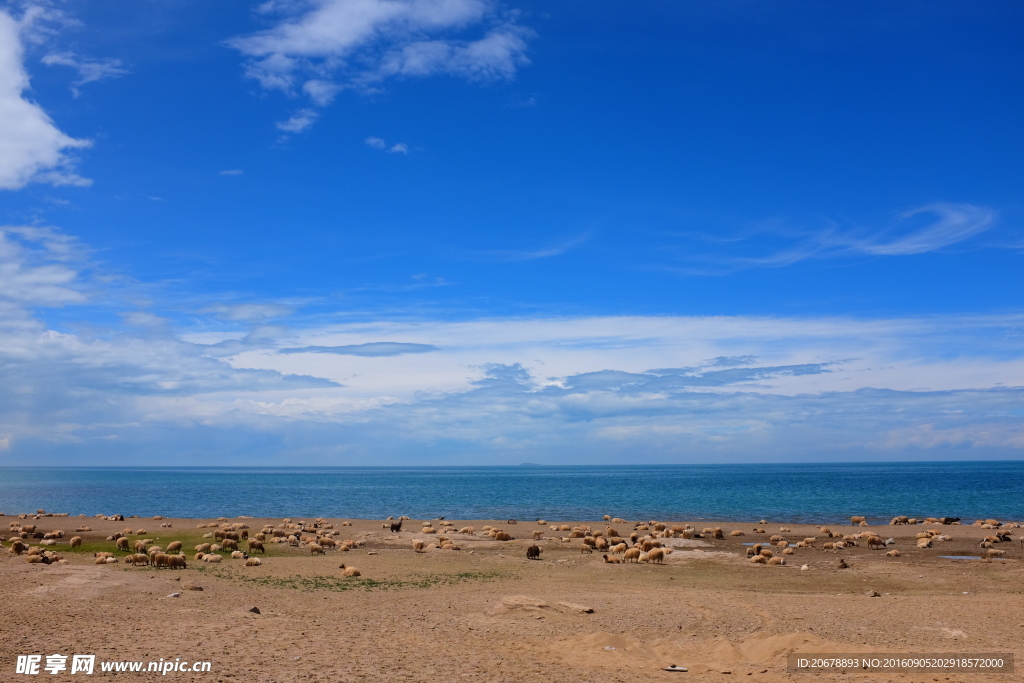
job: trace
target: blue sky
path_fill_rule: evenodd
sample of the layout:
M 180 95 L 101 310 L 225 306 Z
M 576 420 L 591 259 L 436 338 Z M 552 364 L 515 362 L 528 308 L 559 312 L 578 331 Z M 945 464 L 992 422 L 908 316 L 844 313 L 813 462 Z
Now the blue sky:
M 1019 39 L 1024 9 L 1012 3 L 496 2 L 489 0 L 277 0 L 249 2 L 24 1 L 0 3 L 0 387 L 0 463 L 260 464 L 689 462 L 1015 458 L 1024 455 L 1024 309 L 1021 265 L 1024 248 L 1024 47 Z

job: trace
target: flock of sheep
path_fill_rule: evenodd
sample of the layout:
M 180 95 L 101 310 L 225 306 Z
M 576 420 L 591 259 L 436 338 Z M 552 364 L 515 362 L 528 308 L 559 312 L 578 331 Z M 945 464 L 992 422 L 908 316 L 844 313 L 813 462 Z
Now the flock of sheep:
M 526 559 L 538 560 L 543 549 L 535 543 L 545 538 L 545 532 L 569 532 L 546 540 L 568 543 L 581 538 L 581 553 L 602 552 L 605 564 L 644 563 L 662 564 L 673 551 L 662 539 L 724 539 L 726 534 L 721 527 L 697 529 L 692 526 L 654 521 L 634 523 L 631 531 L 624 536 L 613 526 L 626 524 L 625 520 L 604 515 L 605 529 L 595 529 L 587 525 L 551 524 L 542 519 L 536 523 L 548 529 L 534 529 L 531 534 L 534 544 L 527 547 Z M 194 549 L 193 560 L 219 564 L 227 552 L 230 559 L 242 560 L 247 567 L 262 565 L 255 553 L 265 553 L 265 543 L 279 543 L 307 550 L 310 555 L 324 555 L 329 551 L 345 552 L 362 546 L 364 542 L 351 539 L 339 540 L 340 531 L 320 517 L 311 523 L 287 518 L 276 524 L 266 524 L 250 538 L 249 525 L 220 518 L 215 522 L 199 524 L 197 529 L 209 529 Z M 786 565 L 786 556 L 794 555 L 799 548 L 818 548 L 834 552 L 863 544 L 870 549 L 885 549 L 896 543 L 893 538 L 883 539 L 874 528 L 851 534 L 836 533 L 821 525 L 816 536 L 790 539 L 791 530 L 783 525 L 778 533 L 748 548 L 746 554 L 751 564 Z M 145 529 L 125 529 L 106 538 L 115 545 L 113 551 L 94 552 L 95 564 L 123 563 L 172 569 L 188 567 L 181 541 L 171 541 L 164 550 L 148 537 Z M 66 563 L 62 556 L 46 547 L 60 544 L 66 533 L 60 529 L 45 532 L 27 521 L 30 515 L 23 514 L 9 524 L 9 555 L 25 555 L 29 563 Z M 433 549 L 460 550 L 451 535 L 477 536 L 476 528 L 468 525 L 456 531 L 454 522 L 441 519 L 423 522 L 419 533 L 430 539 L 412 538 L 412 549 L 418 553 Z M 991 532 L 979 543 L 990 559 L 1004 557 L 1006 552 L 993 546 L 1011 541 L 1014 530 L 1021 525 L 989 519 L 975 521 L 973 526 Z M 912 518 L 897 515 L 889 525 L 960 525 L 959 518 Z M 916 534 L 916 548 L 923 549 L 953 538 L 935 527 Z M 501 527 L 483 526 L 480 534 L 498 541 L 514 540 L 510 532 Z M 407 516 L 387 518 L 382 527 L 399 534 Z M 341 564 L 344 576 L 360 576 L 359 569 Z M 852 516 L 851 525 L 869 527 L 865 516 Z M 83 537 L 75 535 L 67 543 L 72 550 L 81 546 Z M 765 519 L 751 533 L 768 535 Z M 39 510 L 34 517 L 68 517 Z M 745 530 L 730 530 L 728 537 L 744 537 Z M 900 550 L 893 548 L 884 553 L 888 557 L 900 557 Z M 96 515 L 108 521 L 123 521 L 125 517 Z M 79 526 L 75 533 L 91 532 L 89 526 Z M 161 522 L 161 528 L 171 528 L 170 522 Z M 839 568 L 849 566 L 840 558 Z M 338 526 L 352 526 L 346 520 Z

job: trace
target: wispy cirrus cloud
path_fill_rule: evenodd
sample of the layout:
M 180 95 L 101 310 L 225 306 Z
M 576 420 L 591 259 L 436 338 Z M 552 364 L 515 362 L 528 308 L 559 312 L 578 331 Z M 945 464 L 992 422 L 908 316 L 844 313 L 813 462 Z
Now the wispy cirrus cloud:
M 554 257 L 563 255 L 572 251 L 589 241 L 592 236 L 590 232 L 586 232 L 542 247 L 530 249 L 494 249 L 463 251 L 463 255 L 473 258 L 488 260 L 509 261 L 527 261 Z
M 681 236 L 690 243 L 686 248 L 677 252 L 688 264 L 682 269 L 696 274 L 721 274 L 745 269 L 786 267 L 803 261 L 871 256 L 909 256 L 935 252 L 964 243 L 988 231 L 997 223 L 998 215 L 993 209 L 967 204 L 937 203 L 914 208 L 896 214 L 887 226 L 866 228 L 844 227 L 833 221 L 820 229 L 806 230 L 774 222 L 760 225 L 734 235 L 706 235 L 692 232 Z
M 260 5 L 260 12 L 274 23 L 269 29 L 230 39 L 227 43 L 246 57 L 246 75 L 258 81 L 265 89 L 305 95 L 315 106 L 326 106 L 346 87 L 372 93 L 389 79 L 447 74 L 478 82 L 513 78 L 519 66 L 529 63 L 525 55 L 531 31 L 517 23 L 514 13 L 503 12 L 489 0 L 271 0 Z
M 98 59 L 92 59 L 79 56 L 72 52 L 60 52 L 45 55 L 42 59 L 42 63 L 52 66 L 56 65 L 70 67 L 78 72 L 79 78 L 72 85 L 71 90 L 77 98 L 80 94 L 79 86 L 106 79 L 117 78 L 130 73 L 125 67 L 121 60 L 112 58 Z

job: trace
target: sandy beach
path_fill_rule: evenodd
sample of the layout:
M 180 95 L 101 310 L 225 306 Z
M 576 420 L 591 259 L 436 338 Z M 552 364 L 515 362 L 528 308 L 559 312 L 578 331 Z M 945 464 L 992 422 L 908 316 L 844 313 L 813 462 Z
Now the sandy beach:
M 311 555 L 308 545 L 267 542 L 258 567 L 224 553 L 220 563 L 195 561 L 193 548 L 225 524 L 246 525 L 248 534 L 286 525 L 282 519 L 124 519 L 7 516 L 0 522 L 66 532 L 50 547 L 63 561 L 36 565 L 6 550 L 0 555 L 0 579 L 8 597 L 0 607 L 0 670 L 4 681 L 29 677 L 13 675 L 18 655 L 95 654 L 98 661 L 180 659 L 211 662 L 210 672 L 170 672 L 166 678 L 181 681 L 572 681 L 709 680 L 792 681 L 810 679 L 871 681 L 1022 680 L 1021 674 L 835 672 L 820 674 L 787 671 L 789 653 L 1012 653 L 1019 663 L 1024 652 L 1024 600 L 1019 529 L 1009 529 L 1013 539 L 993 546 L 1006 552 L 1005 560 L 952 560 L 940 555 L 987 555 L 978 544 L 994 531 L 968 525 L 832 526 L 828 530 L 848 537 L 868 530 L 895 542 L 878 550 L 859 545 L 830 551 L 822 546 L 831 540 L 819 527 L 772 522 L 735 523 L 689 522 L 697 531 L 720 526 L 725 538 L 659 538 L 669 552 L 662 563 L 606 563 L 601 552 L 581 553 L 582 540 L 550 526 L 606 528 L 608 522 L 457 520 L 452 528 L 430 521 L 437 534 L 422 533 L 423 520 L 404 520 L 402 532 L 392 533 L 382 520 L 323 520 L 315 531 L 312 519 L 291 519 L 300 536 L 353 540 L 355 548 Z M 129 540 L 150 539 L 161 548 L 180 540 L 187 557 L 186 570 L 127 565 L 109 536 L 132 528 Z M 750 563 L 747 543 L 765 544 L 773 534 L 792 542 L 817 536 L 813 547 L 795 547 L 782 566 Z M 93 680 L 149 679 L 157 673 L 103 673 L 97 668 Z M 950 538 L 918 549 L 916 535 L 931 528 Z M 428 546 L 443 534 L 458 548 L 413 550 L 415 539 Z M 498 541 L 481 534 L 487 525 L 507 531 L 514 540 Z M 95 552 L 112 551 L 119 562 L 96 565 Z M 641 521 L 612 524 L 626 538 Z M 528 546 L 541 548 L 540 560 L 526 559 Z M 344 577 L 341 564 L 359 569 L 359 577 Z M 686 672 L 663 671 L 669 664 L 688 668 Z M 83 539 L 78 549 L 68 545 L 73 535 Z M 475 535 L 456 533 L 471 525 Z

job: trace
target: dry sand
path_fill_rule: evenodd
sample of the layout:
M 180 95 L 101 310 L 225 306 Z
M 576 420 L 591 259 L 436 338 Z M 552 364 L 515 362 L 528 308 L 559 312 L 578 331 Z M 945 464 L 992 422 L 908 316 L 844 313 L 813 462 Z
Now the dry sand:
M 398 535 L 381 528 L 381 522 L 353 520 L 336 538 L 362 541 L 358 549 L 310 557 L 307 550 L 269 543 L 260 568 L 227 559 L 218 565 L 193 561 L 192 548 L 209 529 L 195 529 L 202 521 L 142 519 L 48 518 L 24 520 L 44 531 L 60 527 L 67 533 L 56 549 L 68 563 L 28 564 L 24 558 L 0 553 L 0 579 L 7 598 L 0 603 L 0 681 L 33 678 L 13 675 L 17 654 L 96 654 L 99 660 L 211 660 L 211 673 L 168 673 L 166 678 L 181 681 L 485 681 L 786 680 L 899 681 L 1024 680 L 1022 674 L 971 674 L 789 673 L 785 657 L 792 652 L 843 653 L 1011 652 L 1023 666 L 1024 610 L 1020 534 L 997 547 L 1007 551 L 1007 561 L 942 560 L 939 555 L 984 553 L 977 544 L 988 532 L 972 526 L 938 526 L 955 539 L 919 551 L 913 535 L 934 525 L 874 527 L 884 538 L 893 537 L 903 556 L 894 559 L 862 546 L 835 552 L 799 548 L 784 567 L 749 564 L 742 544 L 767 539 L 751 533 L 756 524 L 695 522 L 693 526 L 745 530 L 744 537 L 707 541 L 664 540 L 679 545 L 663 565 L 613 565 L 580 552 L 581 541 L 560 542 L 558 533 L 532 523 L 477 520 L 456 522 L 456 526 L 501 526 L 518 539 L 506 542 L 449 533 L 460 549 L 412 552 L 411 539 L 431 540 L 412 519 Z M 158 545 L 182 539 L 189 558 L 186 570 L 92 564 L 95 549 L 115 549 L 104 537 L 128 527 L 145 528 Z M 820 534 L 815 526 L 764 524 L 770 535 L 788 525 L 791 540 Z M 545 530 L 540 561 L 524 558 L 533 529 Z M 81 552 L 71 552 L 67 543 L 76 525 L 91 525 Z M 97 673 L 91 680 L 153 679 L 154 673 Z M 251 533 L 282 520 L 231 519 L 249 524 Z M 359 567 L 361 578 L 343 579 L 341 564 Z M 689 668 L 687 673 L 660 670 L 671 663 Z M 830 526 L 834 532 L 857 533 L 863 528 Z M 627 535 L 634 524 L 614 525 Z M 840 556 L 851 566 L 836 569 Z M 597 530 L 604 522 L 585 522 Z

